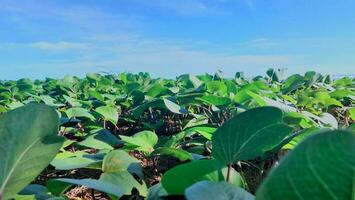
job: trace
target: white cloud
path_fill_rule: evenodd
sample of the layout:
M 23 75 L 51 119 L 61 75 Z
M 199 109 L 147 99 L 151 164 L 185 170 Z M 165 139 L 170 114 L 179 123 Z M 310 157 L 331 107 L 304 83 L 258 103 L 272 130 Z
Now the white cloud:
M 207 72 L 213 73 L 220 69 L 230 76 L 237 71 L 248 71 L 258 74 L 262 74 L 269 67 L 287 67 L 289 64 L 289 57 L 284 55 L 241 55 L 235 54 L 229 55 L 222 53 L 209 52 L 199 49 L 195 49 L 189 45 L 180 42 L 172 41 L 165 41 L 149 39 L 138 35 L 131 36 L 127 35 L 103 35 L 94 37 L 87 41 L 89 51 L 83 52 L 81 56 L 76 59 L 61 61 L 63 60 L 51 60 L 47 64 L 65 66 L 82 66 L 83 72 L 87 72 L 98 66 L 103 66 L 110 71 L 114 71 L 118 72 L 123 71 L 138 72 L 143 71 L 150 72 L 154 75 L 159 76 L 167 76 L 172 77 L 179 74 L 188 73 L 198 74 Z
M 87 48 L 88 44 L 84 43 L 67 42 L 63 41 L 57 42 L 47 42 L 41 41 L 43 42 L 36 42 L 28 44 L 31 47 L 37 48 L 45 50 L 66 50 L 79 49 L 83 49 Z

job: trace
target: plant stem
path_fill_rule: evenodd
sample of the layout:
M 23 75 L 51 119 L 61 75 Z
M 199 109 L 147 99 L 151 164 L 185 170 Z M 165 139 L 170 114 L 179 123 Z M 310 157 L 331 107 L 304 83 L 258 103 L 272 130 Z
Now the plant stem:
M 232 164 L 228 164 L 228 167 L 226 181 L 229 182 L 230 180 L 230 173 L 232 168 Z

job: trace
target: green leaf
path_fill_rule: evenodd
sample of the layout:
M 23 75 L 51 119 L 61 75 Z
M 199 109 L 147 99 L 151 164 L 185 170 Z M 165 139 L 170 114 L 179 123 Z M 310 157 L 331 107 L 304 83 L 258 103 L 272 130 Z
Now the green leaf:
M 193 126 L 195 127 L 191 127 L 184 130 L 188 133 L 196 132 L 204 137 L 209 140 L 211 140 L 212 136 L 212 135 L 217 129 L 213 127 L 199 126 Z
M 67 114 L 68 118 L 72 118 L 81 117 L 88 118 L 92 120 L 95 120 L 95 118 L 91 113 L 90 115 L 89 111 L 83 108 L 79 107 L 74 107 L 72 108 L 71 108 L 66 111 L 66 116 Z
M 276 107 L 286 112 L 297 112 L 297 109 L 282 102 L 277 101 L 269 98 L 268 97 L 264 97 L 250 91 L 246 91 L 246 93 L 252 97 L 257 103 L 260 106 L 269 106 Z
M 105 156 L 103 161 L 102 170 L 105 173 L 112 173 L 130 171 L 128 172 L 134 173 L 140 176 L 142 178 L 143 174 L 140 161 L 133 157 L 132 157 L 126 152 L 122 150 L 114 150 L 116 151 L 112 151 Z
M 163 99 L 163 100 L 166 107 L 172 112 L 178 114 L 186 114 L 189 112 L 186 109 L 177 104 L 170 100 L 166 98 Z
M 21 199 L 26 199 L 26 197 L 32 196 L 34 197 L 33 200 L 45 200 L 53 198 L 53 196 L 49 194 L 49 193 L 48 189 L 44 186 L 36 184 L 31 184 L 27 186 L 17 194 L 19 195 L 15 197 L 16 200 Z
M 161 184 L 162 183 L 158 183 L 154 185 L 149 188 L 148 195 L 146 199 L 147 200 L 163 200 L 163 198 L 160 198 L 167 195 L 166 191 L 164 189 Z
M 317 127 L 314 127 L 306 129 L 303 130 L 295 136 L 292 140 L 282 147 L 282 149 L 289 149 L 289 150 L 294 148 L 301 142 L 306 138 L 311 135 L 315 133 L 315 132 L 319 130 L 319 128 Z
M 279 166 L 273 169 L 258 190 L 256 195 L 258 200 L 281 199 L 293 200 L 300 199 L 325 200 L 330 199 L 338 200 L 345 199 L 352 199 L 354 194 L 354 174 L 355 158 L 354 154 L 355 150 L 355 133 L 342 130 L 324 132 L 312 135 L 303 141 L 280 162 Z
M 103 115 L 104 120 L 105 120 L 112 122 L 115 126 L 117 123 L 119 114 L 118 116 L 118 114 L 117 109 L 116 109 L 112 107 L 106 106 L 102 106 L 95 109 L 95 111 L 101 115 L 102 117 Z
M 192 160 L 192 154 L 184 150 L 174 148 L 166 147 L 159 147 L 161 148 L 157 148 L 152 154 L 157 155 L 171 156 L 176 158 L 180 160 L 181 161 Z
M 168 90 L 167 88 L 159 84 L 153 84 L 148 87 L 146 91 L 146 95 L 150 97 L 155 97 L 160 96 L 166 93 Z
M 202 81 L 195 76 L 191 74 L 189 74 L 189 79 L 194 87 L 196 89 L 200 87 L 203 83 Z
M 67 170 L 79 168 L 98 168 L 97 166 L 101 164 L 102 159 L 96 158 L 94 156 L 81 151 L 79 151 L 74 153 L 68 152 L 60 153 L 56 155 L 56 157 L 52 160 L 50 164 L 56 168 L 54 169 L 61 170 Z
M 131 137 L 127 136 L 120 135 L 120 137 L 126 144 L 134 149 L 141 150 L 139 151 L 151 152 L 154 150 L 154 146 L 156 145 L 158 141 L 158 137 L 157 136 L 154 132 L 150 131 L 142 131 L 138 133 L 137 133 Z
M 213 95 L 204 95 L 204 96 L 196 98 L 197 99 L 208 104 L 217 106 L 221 106 L 230 104 L 231 102 L 230 98 L 217 96 Z
M 148 190 L 146 184 L 143 182 L 142 184 L 137 181 L 130 173 L 126 171 L 127 172 L 111 173 L 103 173 L 100 178 L 100 181 L 107 183 L 110 183 L 119 187 L 123 194 L 127 195 L 131 195 L 132 193 L 132 189 L 135 188 L 137 189 L 140 195 L 144 197 L 147 196 L 147 192 Z
M 355 120 L 355 107 L 352 107 L 348 109 L 350 119 Z
M 324 123 L 326 125 L 336 129 L 337 127 L 338 129 L 338 122 L 336 118 L 332 115 L 328 113 L 323 113 L 319 116 L 320 118 L 322 123 Z
M 120 186 L 121 185 L 116 185 L 111 183 L 100 180 L 92 179 L 75 179 L 63 178 L 59 178 L 61 179 L 56 179 L 54 180 L 59 181 L 71 184 L 80 185 L 86 186 L 86 187 L 100 191 L 110 194 L 114 195 L 117 197 L 121 197 L 123 194 L 123 192 Z
M 46 186 L 50 193 L 56 196 L 63 196 L 68 189 L 71 188 L 71 184 L 64 182 L 58 181 L 54 179 L 50 179 L 46 181 Z
M 100 149 L 111 149 L 111 150 L 118 146 L 122 143 L 117 137 L 112 134 L 106 129 L 102 129 L 98 131 L 98 132 L 88 136 L 87 137 L 86 139 L 78 143 L 79 145 L 91 148 Z
M 197 183 L 186 189 L 185 193 L 185 197 L 189 200 L 214 200 L 218 199 L 223 200 L 255 200 L 254 196 L 241 188 L 235 186 L 225 182 L 215 183 L 217 182 L 203 181 Z
M 227 168 L 215 160 L 197 160 L 199 161 L 194 161 L 184 164 L 179 165 L 171 169 L 165 173 L 163 177 L 161 182 L 165 190 L 170 194 L 183 194 L 186 188 L 199 181 L 208 180 L 218 182 L 226 180 L 227 172 Z M 230 181 L 235 185 L 243 187 L 244 186 L 244 182 L 242 178 L 239 173 L 232 169 L 231 172 L 231 176 Z
M 228 88 L 227 87 L 223 82 L 219 81 L 211 81 L 206 83 L 207 90 L 208 92 L 213 94 L 215 93 L 221 95 L 226 95 L 227 93 Z
M 282 123 L 282 114 L 281 110 L 273 107 L 260 107 L 243 112 L 225 123 L 213 134 L 212 139 L 213 148 L 212 149 L 212 153 L 214 158 L 225 164 L 235 163 L 240 160 L 246 160 L 253 159 L 274 148 L 288 135 L 292 132 L 293 129 Z
M 59 120 L 58 116 L 54 109 L 42 104 L 30 104 L 25 106 L 8 112 L 0 116 L 0 195 L 4 199 L 11 199 L 22 189 L 28 184 L 47 166 L 57 153 L 61 147 L 64 139 L 57 136 Z

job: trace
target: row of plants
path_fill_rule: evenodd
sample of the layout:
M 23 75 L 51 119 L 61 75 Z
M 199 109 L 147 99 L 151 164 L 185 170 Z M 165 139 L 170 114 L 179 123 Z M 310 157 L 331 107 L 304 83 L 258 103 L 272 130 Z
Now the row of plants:
M 62 79 L 0 81 L 0 123 L 0 199 L 190 199 L 354 199 L 353 186 L 355 136 L 353 122 L 355 118 L 354 99 L 355 80 L 348 77 L 335 80 L 314 72 L 284 78 L 283 71 L 269 69 L 265 76 L 258 76 L 252 79 L 245 78 L 242 73 L 237 73 L 233 79 L 226 78 L 219 72 L 214 75 L 181 75 L 175 79 L 151 78 L 148 73 L 132 74 L 89 74 L 84 78 L 68 76 Z

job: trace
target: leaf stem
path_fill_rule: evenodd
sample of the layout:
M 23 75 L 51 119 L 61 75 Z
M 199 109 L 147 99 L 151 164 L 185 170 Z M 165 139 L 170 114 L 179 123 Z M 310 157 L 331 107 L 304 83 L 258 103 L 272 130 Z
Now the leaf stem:
M 229 182 L 230 180 L 230 173 L 232 168 L 232 164 L 228 164 L 228 167 L 226 181 Z

